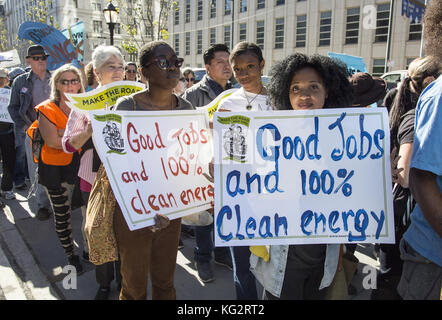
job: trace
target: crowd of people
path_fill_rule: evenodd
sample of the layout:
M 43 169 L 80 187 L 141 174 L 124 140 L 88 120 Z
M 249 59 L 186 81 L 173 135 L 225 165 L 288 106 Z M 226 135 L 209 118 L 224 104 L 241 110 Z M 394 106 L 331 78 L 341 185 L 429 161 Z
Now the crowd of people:
M 181 70 L 184 62 L 167 42 L 155 41 L 145 44 L 139 53 L 139 63 L 126 62 L 118 48 L 111 46 L 99 46 L 94 50 L 91 61 L 81 71 L 69 63 L 51 73 L 47 69 L 47 53 L 41 45 L 33 45 L 28 48 L 26 60 L 31 69 L 27 72 L 21 68 L 0 69 L 0 87 L 11 87 L 9 112 L 15 124 L 0 122 L 0 145 L 3 169 L 1 195 L 7 200 L 15 199 L 13 188 L 24 190 L 29 187 L 37 202 L 36 219 L 47 220 L 53 215 L 56 233 L 69 263 L 81 274 L 84 261 L 90 260 L 88 238 L 84 230 L 86 217 L 91 205 L 89 200 L 97 175 L 106 176 L 92 140 L 92 128 L 89 116 L 69 109 L 65 94 L 86 92 L 122 80 L 137 81 L 147 84 L 145 89 L 117 101 L 114 110 L 135 111 L 193 110 L 207 105 L 225 90 L 230 89 L 232 76 L 241 87 L 219 104 L 219 112 L 286 110 L 307 110 L 328 108 L 369 107 L 385 97 L 383 106 L 389 110 L 392 153 L 392 172 L 396 244 L 380 244 L 378 251 L 380 266 L 376 289 L 372 291 L 372 299 L 440 299 L 442 276 L 442 139 L 442 85 L 441 8 L 438 1 L 431 1 L 424 16 L 426 55 L 410 63 L 407 77 L 392 94 L 386 95 L 387 86 L 383 80 L 366 73 L 349 74 L 345 64 L 325 56 L 294 53 L 271 66 L 270 83 L 264 87 L 261 78 L 266 63 L 259 46 L 250 42 L 240 42 L 231 50 L 224 44 L 214 44 L 204 52 L 205 76 L 196 84 L 194 72 L 188 68 Z M 194 259 L 200 281 L 209 282 L 216 280 L 210 261 L 232 270 L 237 300 L 258 300 L 257 281 L 263 286 L 266 299 L 329 299 L 328 289 L 343 266 L 344 255 L 353 257 L 357 245 L 325 244 L 297 245 L 277 245 L 261 248 L 245 246 L 213 247 L 213 224 L 188 227 L 179 219 L 170 220 L 161 214 L 155 216 L 155 226 L 130 231 L 119 206 L 113 198 L 113 230 L 118 250 L 118 260 L 94 266 L 98 288 L 95 299 L 108 299 L 112 280 L 116 280 L 121 299 L 145 299 L 150 275 L 153 299 L 176 299 L 174 276 L 178 249 L 183 247 L 181 233 L 195 237 Z M 83 252 L 77 254 L 72 234 L 71 211 L 80 207 L 83 215 Z M 26 176 L 31 181 L 30 187 L 25 184 Z

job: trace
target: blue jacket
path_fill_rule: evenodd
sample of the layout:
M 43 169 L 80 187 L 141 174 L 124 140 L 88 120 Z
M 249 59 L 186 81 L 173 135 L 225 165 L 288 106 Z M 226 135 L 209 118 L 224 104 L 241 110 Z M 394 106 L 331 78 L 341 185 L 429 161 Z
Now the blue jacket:
M 11 90 L 11 94 L 10 101 L 8 106 L 8 110 L 13 121 L 15 125 L 15 131 L 16 137 L 21 134 L 22 135 L 33 122 L 37 119 L 37 115 L 36 111 L 32 107 L 32 93 L 33 87 L 32 78 L 33 72 L 31 71 L 17 77 L 14 81 Z

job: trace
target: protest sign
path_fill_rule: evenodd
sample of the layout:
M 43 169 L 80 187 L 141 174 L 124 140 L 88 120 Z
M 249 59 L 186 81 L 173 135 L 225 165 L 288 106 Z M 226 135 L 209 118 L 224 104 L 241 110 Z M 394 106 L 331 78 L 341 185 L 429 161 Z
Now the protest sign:
M 82 62 L 84 61 L 84 57 L 85 37 L 85 32 L 84 23 L 81 21 L 66 29 L 62 30 L 63 35 L 68 39 L 69 39 L 74 48 L 75 48 L 77 56 L 77 59 Z
M 367 69 L 365 62 L 364 62 L 362 57 L 354 56 L 345 54 L 330 52 L 327 53 L 330 58 L 334 58 L 339 60 L 343 62 L 347 65 L 348 70 L 352 76 L 354 73 L 363 72 L 368 72 Z
M 202 111 L 128 111 L 102 111 L 91 111 L 94 144 L 103 163 L 113 191 L 130 230 L 140 229 L 154 224 L 154 216 L 159 213 L 173 219 L 200 212 L 210 208 L 210 203 L 213 199 L 213 185 L 202 174 L 208 172 L 208 165 L 212 156 L 212 149 L 208 126 L 207 114 Z
M 368 242 L 373 243 L 394 243 L 394 226 L 391 187 L 390 146 L 388 117 L 386 109 L 349 108 L 345 109 L 326 109 L 306 111 L 252 112 L 214 113 L 215 196 L 215 241 L 217 246 L 335 243 Z
M 0 122 L 3 122 L 14 123 L 10 116 L 9 112 L 8 111 L 8 107 L 10 99 L 10 89 L 4 88 L 0 88 Z
M 72 94 L 64 93 L 68 100 L 67 103 L 70 108 L 79 112 L 85 113 L 89 114 L 89 111 L 104 109 L 109 108 L 114 105 L 119 98 L 145 89 L 144 84 L 132 81 L 119 81 L 100 87 L 90 91 L 78 94 Z
M 17 51 L 18 50 L 14 49 L 13 50 L 1 52 L 0 55 L 0 66 L 4 68 L 7 68 L 21 65 L 21 61 Z
M 229 96 L 237 90 L 239 89 L 234 88 L 236 89 L 231 89 L 224 91 L 220 94 L 213 100 L 207 105 L 200 108 L 198 109 L 202 109 L 207 111 L 209 116 L 209 120 L 213 118 L 214 111 L 215 113 L 218 109 L 219 104 L 221 101 Z
M 18 33 L 19 38 L 23 40 L 24 39 L 30 40 L 36 44 L 42 45 L 49 55 L 47 69 L 52 71 L 68 63 L 71 63 L 80 69 L 81 66 L 77 58 L 77 54 L 75 49 L 69 40 L 60 31 L 49 25 L 38 22 L 26 21 L 20 25 Z

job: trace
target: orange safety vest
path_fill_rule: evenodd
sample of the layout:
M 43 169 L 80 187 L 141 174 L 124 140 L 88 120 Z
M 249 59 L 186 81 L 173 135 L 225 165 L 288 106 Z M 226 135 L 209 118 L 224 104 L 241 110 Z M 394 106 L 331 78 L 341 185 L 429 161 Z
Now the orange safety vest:
M 38 113 L 42 113 L 58 130 L 65 129 L 67 124 L 68 118 L 64 113 L 54 102 L 50 100 L 46 100 L 40 104 L 35 107 Z M 68 165 L 72 162 L 73 154 L 71 153 L 65 153 L 63 149 L 57 149 L 49 147 L 45 142 L 42 148 L 40 157 L 42 162 L 48 165 L 60 166 L 64 166 Z M 30 137 L 32 142 L 34 131 L 38 126 L 38 120 L 37 120 L 28 128 L 27 133 Z M 34 161 L 36 160 L 34 155 Z

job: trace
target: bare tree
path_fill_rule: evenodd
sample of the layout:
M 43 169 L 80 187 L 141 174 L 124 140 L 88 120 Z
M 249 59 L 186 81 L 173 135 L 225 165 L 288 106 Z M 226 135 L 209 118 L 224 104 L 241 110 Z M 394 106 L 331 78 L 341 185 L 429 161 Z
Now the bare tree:
M 118 7 L 121 26 L 124 31 L 129 35 L 129 39 L 122 42 L 123 49 L 130 54 L 134 54 L 137 53 L 144 43 L 155 40 L 167 40 L 169 35 L 167 30 L 168 22 L 168 15 L 170 10 L 178 6 L 177 1 L 167 0 L 136 0 L 132 1 L 122 0 L 115 0 Z

